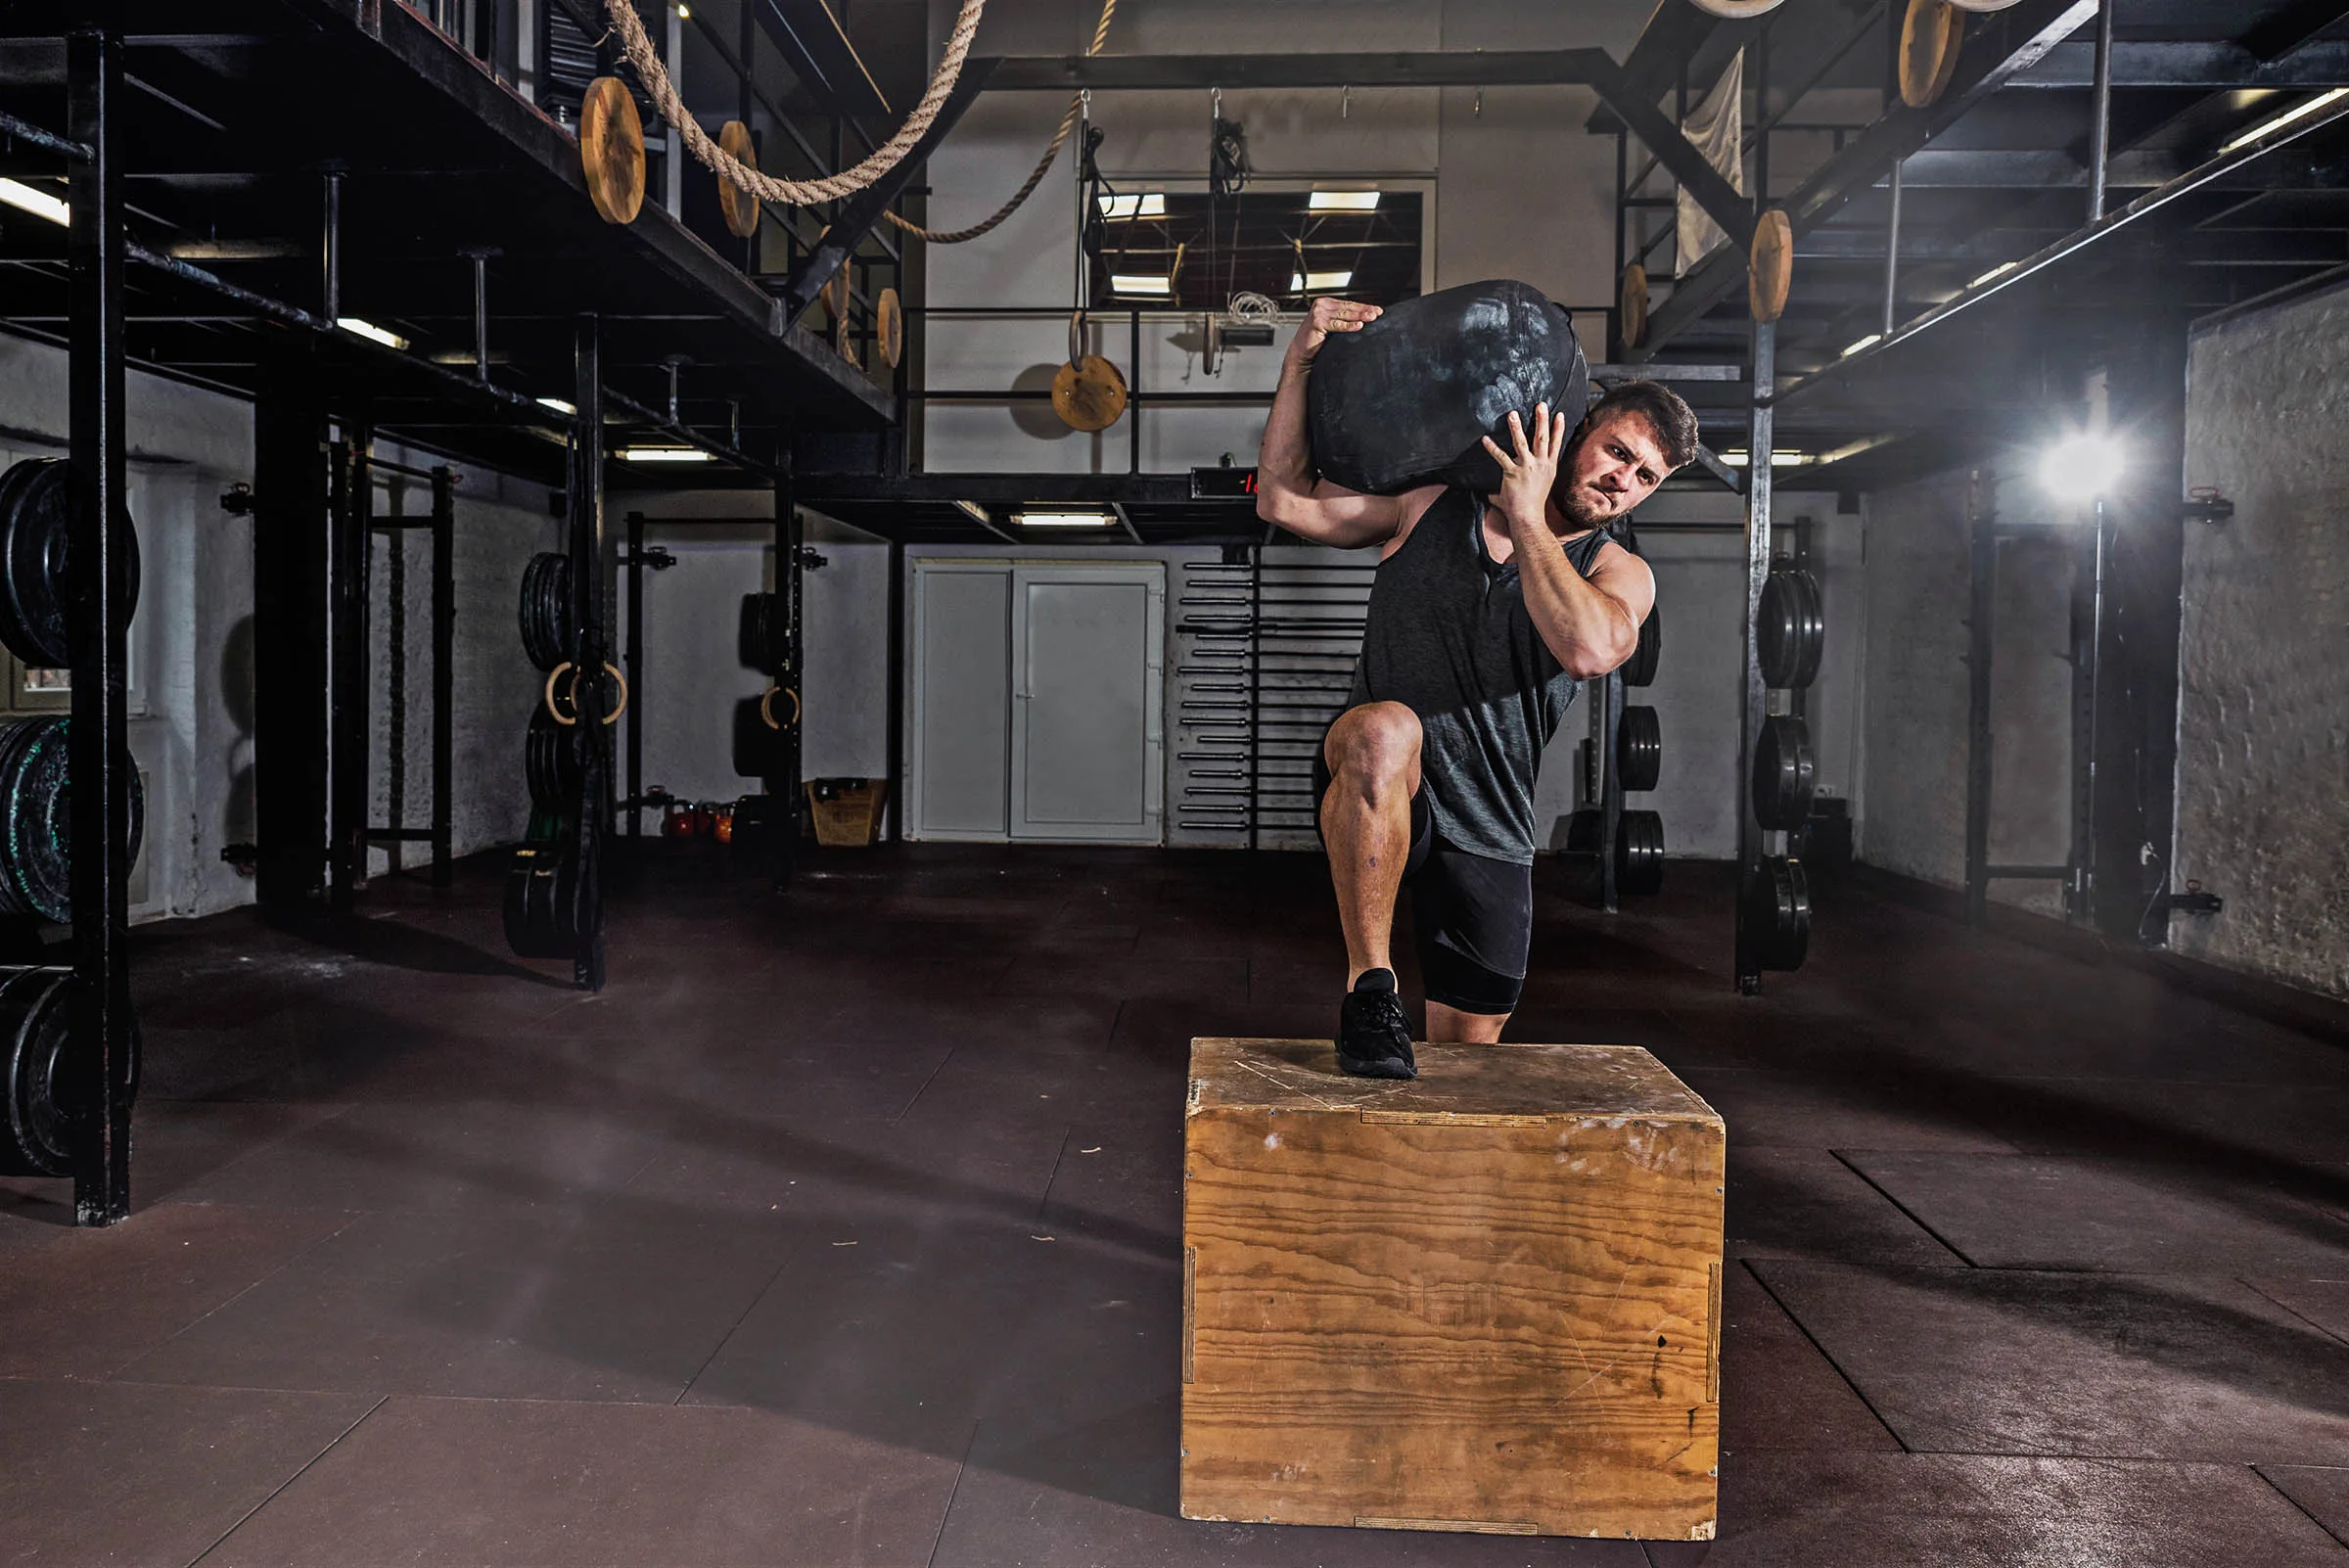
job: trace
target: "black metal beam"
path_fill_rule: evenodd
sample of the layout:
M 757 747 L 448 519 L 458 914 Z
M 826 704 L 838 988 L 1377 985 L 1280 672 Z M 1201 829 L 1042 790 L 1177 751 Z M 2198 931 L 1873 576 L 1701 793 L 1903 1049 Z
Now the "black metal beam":
M 366 573 L 373 503 L 373 483 L 368 460 L 373 437 L 365 422 L 345 419 L 334 452 L 330 485 L 328 567 L 328 639 L 330 752 L 327 892 L 330 910 L 348 912 L 368 867 L 364 834 L 369 818 L 368 611 Z
M 1690 198 L 1725 231 L 1736 253 L 1742 256 L 1750 246 L 1755 214 L 1755 207 L 1721 174 L 1672 118 L 1663 114 L 1649 98 L 1637 92 L 1619 69 L 1601 53 L 1596 61 L 1587 63 L 1588 82 L 1632 133 L 1647 147 Z
M 1897 106 L 1863 131 L 1782 203 L 1797 238 L 1827 219 L 1859 194 L 1885 178 L 1890 168 L 2035 63 L 2093 17 L 2098 0 L 2023 0 L 2019 5 L 1982 20 L 1965 40 L 1952 83 L 1937 102 L 1923 111 Z M 1741 254 L 1716 254 L 1678 283 L 1672 296 L 1651 315 L 1648 335 L 1637 354 L 1649 357 L 1745 283 L 1746 263 Z
M 571 558 L 572 617 L 577 665 L 573 736 L 582 787 L 576 822 L 569 824 L 576 853 L 575 982 L 581 990 L 600 992 L 605 981 L 604 881 L 607 831 L 612 812 L 609 738 L 603 717 L 611 699 L 603 677 L 612 574 L 605 529 L 605 446 L 600 324 L 594 316 L 583 316 L 575 329 L 575 402 L 577 408 L 568 489 L 567 550 Z
M 2119 39 L 2113 51 L 2113 85 L 2119 89 L 2231 90 L 2315 88 L 2349 85 L 2349 41 L 2312 42 L 2281 58 L 2263 56 L 2240 43 L 2217 41 L 2161 41 Z M 2062 42 L 2008 83 L 2015 88 L 2084 90 L 2094 83 L 2094 43 Z
M 432 587 L 431 614 L 433 701 L 434 705 L 431 826 L 432 885 L 448 887 L 453 877 L 453 728 L 454 673 L 453 638 L 455 612 L 454 570 L 454 473 L 444 465 L 432 469 Z
M 2243 47 L 2261 61 L 2278 61 L 2289 58 L 2312 46 L 2320 33 L 2349 15 L 2349 7 L 2340 0 L 2291 0 L 2256 23 L 2240 40 Z
M 747 0 L 760 25 L 772 40 L 799 83 L 827 114 L 843 115 L 887 115 L 895 113 L 851 42 L 831 7 L 820 0 Z
M 128 984 L 127 922 L 131 793 L 138 784 L 125 738 L 129 556 L 136 548 L 126 498 L 123 152 L 115 124 L 124 83 L 120 36 L 93 30 L 72 33 L 67 40 L 68 110 L 71 134 L 90 155 L 75 161 L 69 176 L 70 343 L 69 377 L 69 458 L 75 491 L 69 630 L 71 667 L 69 794 L 75 828 L 69 850 L 75 983 L 68 1021 L 75 1041 L 73 1090 L 95 1113 L 80 1130 L 74 1160 L 75 1217 L 80 1225 L 112 1225 L 129 1215 L 133 1017 Z
M 329 740 L 326 709 L 329 507 L 322 389 L 310 340 L 289 342 L 255 403 L 253 452 L 254 668 L 253 671 L 255 825 L 258 850 L 256 896 L 264 910 L 297 911 L 316 895 L 325 866 Z
M 967 60 L 955 86 L 928 130 L 902 160 L 842 205 L 833 222 L 788 277 L 778 297 L 782 321 L 795 322 L 881 218 L 987 86 L 997 62 L 989 58 Z
M 2342 98 L 2230 153 L 2219 155 L 2181 177 L 2155 189 L 2018 262 L 2014 267 L 1978 282 L 1864 349 L 1846 355 L 1776 392 L 1778 400 L 1875 359 L 1966 309 L 2055 265 L 2177 201 L 2211 186 L 2279 150 L 2317 131 L 2349 119 L 2349 98 Z
M 987 63 L 990 91 L 1047 91 L 1065 95 L 1077 91 L 1339 88 L 1547 85 L 1591 85 L 1601 70 L 1626 94 L 1635 91 L 1633 82 L 1603 50 L 1586 48 L 1552 51 L 1468 51 L 1193 55 L 1117 55 L 971 59 L 964 69 Z

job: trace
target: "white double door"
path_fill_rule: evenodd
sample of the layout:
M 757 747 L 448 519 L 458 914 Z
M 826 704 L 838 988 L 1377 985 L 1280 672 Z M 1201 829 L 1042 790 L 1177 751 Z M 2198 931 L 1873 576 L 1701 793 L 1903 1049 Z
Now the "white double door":
M 909 826 L 915 838 L 1156 844 L 1163 841 L 1165 575 L 1161 563 L 1039 564 L 951 560 L 916 561 L 908 746 Z

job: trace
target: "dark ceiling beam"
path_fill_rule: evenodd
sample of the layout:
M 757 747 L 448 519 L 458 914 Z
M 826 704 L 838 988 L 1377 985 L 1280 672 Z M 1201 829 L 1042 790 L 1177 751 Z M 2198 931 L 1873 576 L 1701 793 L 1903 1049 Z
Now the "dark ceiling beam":
M 1825 221 L 1858 194 L 1885 178 L 1894 162 L 1910 156 L 2094 18 L 2099 0 L 2024 0 L 2021 4 L 1987 17 L 1966 38 L 1950 86 L 1936 103 L 1923 111 L 1898 106 L 1859 134 L 1782 203 L 1797 237 Z M 1717 252 L 1678 284 L 1673 294 L 1651 314 L 1647 338 L 1637 354 L 1648 357 L 1746 283 L 1747 266 L 1742 253 Z
M 2349 84 L 2349 41 L 2313 42 L 2281 58 L 2263 57 L 2239 42 L 2120 41 L 2114 45 L 2113 77 L 2115 88 L 2218 90 L 2263 88 L 2321 88 Z M 2087 90 L 2094 82 L 2094 45 L 2088 42 L 2064 42 L 2010 83 L 2017 88 Z
M 2349 120 L 2349 99 L 2342 98 L 2253 143 L 2214 159 L 2019 261 L 2014 267 L 1967 289 L 1904 325 L 1874 345 L 1846 355 L 1777 391 L 1773 403 L 1838 375 L 1873 362 L 1960 313 L 2107 240 L 2110 236 L 2196 193 L 2216 186 L 2233 174 L 2316 132 Z
M 1194 505 L 1188 472 L 1177 474 L 1051 475 L 922 473 L 902 475 L 799 473 L 793 478 L 795 496 L 820 510 L 825 502 L 895 501 L 944 503 L 968 501 L 983 507 L 1046 503 L 1144 506 Z M 1253 514 L 1253 502 L 1232 502 L 1234 512 Z
M 774 43 L 795 77 L 825 112 L 845 115 L 890 115 L 896 113 L 846 34 L 833 10 L 824 0 L 747 0 L 760 27 Z
M 892 204 L 917 174 L 988 84 L 996 63 L 992 58 L 966 61 L 956 84 L 930 126 L 905 156 L 862 190 L 849 197 L 806 255 L 788 275 L 778 296 L 783 321 L 794 322 L 881 220 Z
M 1589 67 L 1589 82 L 1601 100 L 1665 167 L 1681 187 L 1728 237 L 1730 248 L 1741 256 L 1750 247 L 1756 209 L 1686 136 L 1679 124 L 1656 106 L 1651 95 L 1641 93 L 1609 58 L 1601 54 Z
M 2318 35 L 2349 14 L 2349 5 L 2340 0 L 2293 0 L 2254 24 L 2239 40 L 2244 48 L 2263 61 L 2279 61 L 2290 58 L 2312 47 Z
M 1586 48 L 1555 51 L 1466 51 L 1226 55 L 1122 55 L 998 58 L 989 85 L 995 91 L 1154 90 L 1265 89 L 1553 85 L 1590 85 L 1600 70 L 1620 84 L 1623 72 L 1603 50 Z
M 2172 254 L 2187 264 L 2201 266 L 2328 264 L 2349 258 L 2349 218 L 2336 228 L 2201 228 L 2179 235 L 2171 244 Z M 1970 232 L 1944 231 L 1921 234 L 1912 229 L 1903 235 L 1903 268 L 1943 264 L 1985 266 L 2033 253 L 2062 237 L 2063 230 L 2051 227 L 2037 229 L 2014 228 Z M 1883 241 L 1881 229 L 1829 227 L 1811 232 L 1796 243 L 1795 258 L 1825 263 L 1849 261 L 1881 271 Z
M 1627 89 L 1651 102 L 1676 83 L 1684 66 L 1720 35 L 1729 48 L 1743 44 L 1760 31 L 1760 20 L 1732 21 L 1714 17 L 1684 0 L 1661 0 L 1622 66 Z M 1612 134 L 1620 124 L 1604 105 L 1585 125 L 1593 134 Z

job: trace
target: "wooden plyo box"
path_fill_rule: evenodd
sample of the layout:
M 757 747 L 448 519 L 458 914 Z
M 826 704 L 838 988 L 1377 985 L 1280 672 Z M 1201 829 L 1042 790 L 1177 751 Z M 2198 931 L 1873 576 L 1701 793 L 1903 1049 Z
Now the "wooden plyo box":
M 1725 1129 L 1719 1116 L 1642 1048 L 1599 1045 L 1420 1046 L 1414 1083 L 1342 1077 L 1329 1041 L 1194 1039 L 1185 1136 L 1185 1298 L 1179 1510 L 1184 1518 L 1709 1541 L 1716 1517 Z

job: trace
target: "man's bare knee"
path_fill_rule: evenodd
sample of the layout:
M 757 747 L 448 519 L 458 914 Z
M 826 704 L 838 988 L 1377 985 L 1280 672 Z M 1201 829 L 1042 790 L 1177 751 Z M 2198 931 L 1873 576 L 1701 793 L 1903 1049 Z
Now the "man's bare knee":
M 1407 793 L 1416 787 L 1422 733 L 1417 715 L 1404 704 L 1384 702 L 1364 705 L 1346 712 L 1332 726 L 1325 747 L 1325 759 L 1334 779 L 1374 803 L 1398 787 Z

